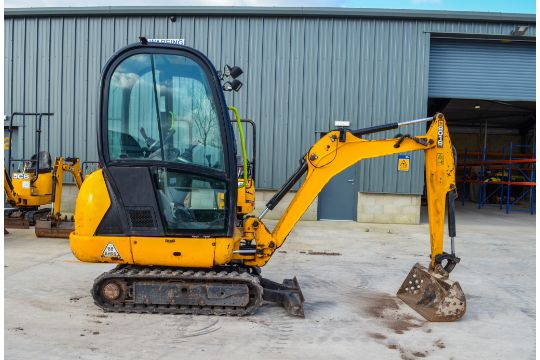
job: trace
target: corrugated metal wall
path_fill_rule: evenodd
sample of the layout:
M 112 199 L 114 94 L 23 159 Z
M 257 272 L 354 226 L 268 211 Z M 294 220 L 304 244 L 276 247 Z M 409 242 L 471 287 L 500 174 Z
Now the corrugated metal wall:
M 114 51 L 137 40 L 139 35 L 155 38 L 185 38 L 186 44 L 205 52 L 219 69 L 226 64 L 236 64 L 246 71 L 241 78 L 245 85 L 239 93 L 226 95 L 228 102 L 239 108 L 242 116 L 253 119 L 258 124 L 258 188 L 278 188 L 295 169 L 301 156 L 315 140 L 315 131 L 331 129 L 334 120 L 349 120 L 353 129 L 425 116 L 427 109 L 429 49 L 430 32 L 441 32 L 508 35 L 516 26 L 510 23 L 342 18 L 178 16 L 174 24 L 165 16 L 90 16 L 86 17 L 22 17 L 5 19 L 5 98 L 6 114 L 16 111 L 50 111 L 55 113 L 44 133 L 43 144 L 53 155 L 78 156 L 85 160 L 96 160 L 97 87 L 101 68 Z M 421 194 L 423 190 L 423 154 L 414 154 L 411 159 L 411 172 L 395 174 L 396 160 L 394 156 L 366 161 L 357 168 L 359 191 Z M 24 121 L 23 157 L 33 151 L 34 122 Z M 422 129 L 417 125 L 410 133 L 422 133 Z M 527 35 L 534 35 L 535 29 L 532 23 Z M 380 138 L 393 134 L 387 133 L 374 136 Z

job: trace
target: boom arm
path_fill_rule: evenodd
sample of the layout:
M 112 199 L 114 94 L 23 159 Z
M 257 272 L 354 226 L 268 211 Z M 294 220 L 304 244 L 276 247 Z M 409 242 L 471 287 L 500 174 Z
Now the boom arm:
M 53 171 L 54 180 L 53 186 L 52 207 L 51 212 L 53 221 L 57 220 L 60 216 L 64 172 L 70 172 L 72 175 L 79 190 L 83 182 L 82 171 L 80 165 L 80 160 L 77 158 L 66 158 L 60 157 L 55 160 Z
M 444 218 L 447 193 L 455 190 L 455 161 L 448 129 L 443 114 L 436 114 L 426 136 L 408 137 L 380 140 L 364 140 L 354 135 L 362 132 L 349 132 L 331 131 L 318 141 L 305 156 L 300 168 L 285 185 L 290 189 L 305 171 L 306 177 L 281 219 L 271 233 L 260 220 L 268 208 L 258 218 L 248 218 L 244 223 L 244 235 L 247 240 L 256 240 L 256 252 L 254 256 L 235 255 L 237 259 L 244 259 L 245 265 L 262 266 L 269 260 L 275 250 L 281 246 L 290 232 L 315 198 L 332 177 L 361 160 L 405 152 L 425 150 L 426 175 L 431 251 L 431 265 L 435 266 L 436 256 L 443 254 L 444 226 Z M 396 128 L 398 123 L 386 127 L 382 126 L 367 132 L 381 131 Z M 275 204 L 271 200 L 267 206 L 272 209 Z M 281 198 L 285 194 L 278 192 L 277 197 Z

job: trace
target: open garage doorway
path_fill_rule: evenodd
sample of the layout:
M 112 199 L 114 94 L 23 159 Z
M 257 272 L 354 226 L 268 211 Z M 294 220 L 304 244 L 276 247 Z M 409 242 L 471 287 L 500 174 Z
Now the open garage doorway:
M 479 209 L 490 206 L 498 207 L 501 214 L 517 211 L 535 213 L 536 168 L 535 163 L 536 123 L 535 42 L 529 38 L 515 40 L 503 39 L 470 40 L 466 39 L 432 38 L 430 53 L 428 116 L 441 111 L 446 116 L 454 145 L 458 153 L 456 180 L 461 204 L 473 203 Z
M 456 177 L 461 205 L 471 202 L 479 208 L 495 206 L 506 213 L 517 211 L 535 213 L 534 195 L 535 191 L 535 121 L 536 102 L 518 101 L 507 102 L 503 101 L 467 99 L 445 99 L 435 98 L 429 100 L 429 113 L 443 112 L 446 116 L 452 139 L 458 155 Z

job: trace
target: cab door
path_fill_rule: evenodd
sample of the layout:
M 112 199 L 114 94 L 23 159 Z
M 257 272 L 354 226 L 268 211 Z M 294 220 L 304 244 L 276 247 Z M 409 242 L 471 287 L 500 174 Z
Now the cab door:
M 189 236 L 193 237 L 232 236 L 236 205 L 235 146 L 227 109 L 216 71 L 205 56 L 185 46 L 153 44 L 149 45 L 137 44 L 123 49 L 110 60 L 103 73 L 101 98 L 100 143 L 99 152 L 112 200 L 111 208 L 103 221 L 109 224 L 106 231 L 139 236 Z

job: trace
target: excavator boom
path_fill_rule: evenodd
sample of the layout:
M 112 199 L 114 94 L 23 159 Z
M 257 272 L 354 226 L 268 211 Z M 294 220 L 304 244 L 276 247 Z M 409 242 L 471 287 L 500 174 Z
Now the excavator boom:
M 53 177 L 51 211 L 47 219 L 36 220 L 35 229 L 35 233 L 37 237 L 69 238 L 69 234 L 73 231 L 74 227 L 73 219 L 68 219 L 66 215 L 62 219 L 61 206 L 63 186 L 63 179 L 66 172 L 72 175 L 74 181 L 79 190 L 82 185 L 83 179 L 80 161 L 78 158 L 66 158 L 60 157 L 55 160 L 52 173 Z
M 255 266 L 263 266 L 284 242 L 290 232 L 313 201 L 327 183 L 337 174 L 362 160 L 400 153 L 423 150 L 426 155 L 426 169 L 431 251 L 431 267 L 435 266 L 437 256 L 443 254 L 444 230 L 444 218 L 447 193 L 455 191 L 455 163 L 453 150 L 443 114 L 437 114 L 434 118 L 421 119 L 424 121 L 435 120 L 425 136 L 402 136 L 398 138 L 379 140 L 366 140 L 357 136 L 363 131 L 354 132 L 339 130 L 329 132 L 315 144 L 302 159 L 300 166 L 283 187 L 268 203 L 258 218 L 250 218 L 245 221 L 244 234 L 250 234 L 256 229 L 257 248 L 262 250 L 247 264 Z M 286 193 L 305 173 L 305 178 L 285 212 L 271 233 L 262 225 L 261 220 L 268 210 L 272 210 Z M 384 128 L 378 127 L 382 131 L 394 128 L 392 124 Z M 441 148 L 437 145 L 439 141 L 443 141 Z
M 465 312 L 465 297 L 458 284 L 447 281 L 448 274 L 460 260 L 453 254 L 444 253 L 444 223 L 445 207 L 448 197 L 450 233 L 453 243 L 455 234 L 455 221 L 453 209 L 453 202 L 456 189 L 455 180 L 455 157 L 446 122 L 442 114 L 438 114 L 431 118 L 421 119 L 410 122 L 391 124 L 352 132 L 339 130 L 329 132 L 316 143 L 303 158 L 300 166 L 286 184 L 267 204 L 266 208 L 258 218 L 248 218 L 244 223 L 244 236 L 256 242 L 255 249 L 251 255 L 241 252 L 236 258 L 243 259 L 244 264 L 252 266 L 264 266 L 278 248 L 282 246 L 288 235 L 315 198 L 332 177 L 361 160 L 400 153 L 423 150 L 425 154 L 426 178 L 430 235 L 431 261 L 428 269 L 419 265 L 415 266 L 399 291 L 398 296 L 430 321 L 450 321 L 459 319 Z M 433 121 L 426 135 L 415 137 L 407 135 L 385 140 L 366 140 L 359 137 L 368 133 L 387 130 L 417 122 Z M 268 210 L 273 209 L 286 192 L 305 174 L 305 179 L 272 232 L 267 229 L 261 220 Z M 443 305 L 452 298 L 450 307 Z

